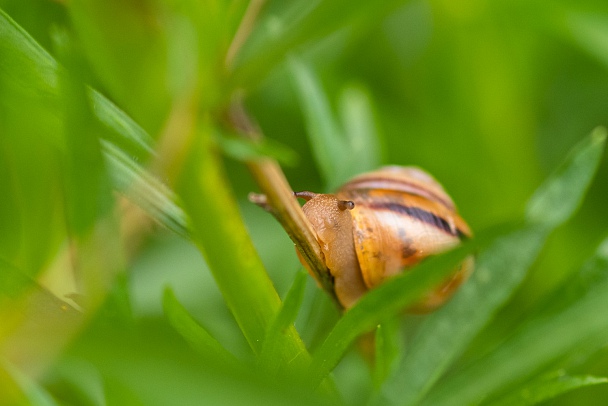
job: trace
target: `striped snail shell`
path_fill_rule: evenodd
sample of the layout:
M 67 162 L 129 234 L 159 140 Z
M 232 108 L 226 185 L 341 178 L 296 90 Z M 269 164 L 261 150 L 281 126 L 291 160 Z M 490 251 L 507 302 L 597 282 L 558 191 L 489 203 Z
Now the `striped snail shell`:
M 334 290 L 339 301 L 348 310 L 363 294 L 389 278 L 414 265 L 427 256 L 447 250 L 471 235 L 469 227 L 458 214 L 452 200 L 438 182 L 422 169 L 415 167 L 388 166 L 356 177 L 347 182 L 335 194 L 317 194 L 309 192 L 299 192 L 295 195 L 307 200 L 302 209 L 312 225 L 324 256 L 325 262 L 334 280 Z M 450 277 L 409 310 L 415 312 L 429 312 L 444 303 L 473 270 L 473 258 L 469 257 L 463 261 Z M 309 266 L 300 258 L 304 266 Z

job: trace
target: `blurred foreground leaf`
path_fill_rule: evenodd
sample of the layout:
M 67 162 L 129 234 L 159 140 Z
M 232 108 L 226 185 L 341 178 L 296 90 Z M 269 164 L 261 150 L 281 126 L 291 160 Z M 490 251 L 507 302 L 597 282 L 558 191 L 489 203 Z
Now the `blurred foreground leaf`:
M 96 91 L 89 89 L 87 91 L 92 113 L 101 126 L 99 135 L 102 139 L 103 152 L 107 160 L 113 186 L 127 195 L 147 211 L 149 215 L 161 224 L 183 235 L 187 235 L 187 220 L 181 209 L 176 203 L 176 197 L 161 181 L 147 171 L 143 165 L 154 156 L 153 141 L 149 135 L 129 117 L 106 98 Z M 27 94 L 33 95 L 48 107 L 49 112 L 62 105 L 59 101 L 59 78 L 67 73 L 60 71 L 57 62 L 8 16 L 0 9 L 0 50 L 5 61 L 11 61 L 0 73 L 3 79 L 0 83 L 11 83 L 11 87 Z M 51 120 L 45 135 L 49 136 L 48 128 L 59 124 Z M 37 202 L 36 198 L 25 201 Z M 40 210 L 30 210 L 35 213 Z M 80 117 L 76 114 L 69 116 Z
M 608 319 L 600 309 L 608 309 L 608 258 L 605 251 L 605 242 L 598 251 L 597 256 L 601 261 L 591 260 L 598 267 L 592 271 L 599 276 L 584 294 L 575 300 L 565 309 L 549 317 L 536 317 L 526 323 L 511 337 L 493 352 L 463 369 L 446 380 L 426 399 L 424 404 L 435 405 L 465 404 L 476 403 L 511 384 L 524 381 L 545 366 L 573 355 L 587 352 L 585 347 L 597 348 L 598 344 L 608 342 Z M 467 385 L 466 382 L 475 382 L 475 385 Z M 493 374 L 486 374 L 491 370 Z
M 171 289 L 166 288 L 163 297 L 163 308 L 169 322 L 178 333 L 195 349 L 204 357 L 211 360 L 216 364 L 228 368 L 234 368 L 237 364 L 237 359 L 230 353 L 198 323 L 194 319 L 177 299 Z
M 294 324 L 296 318 L 302 302 L 308 274 L 304 272 L 297 272 L 292 285 L 283 301 L 281 309 L 267 331 L 259 358 L 259 363 L 272 374 L 277 373 L 280 369 L 281 365 L 280 354 L 282 352 L 281 348 L 284 344 L 283 337 L 287 328 Z
M 608 378 L 589 376 L 571 376 L 560 374 L 559 375 L 541 379 L 528 384 L 513 394 L 509 395 L 498 401 L 490 403 L 490 406 L 508 406 L 512 405 L 523 406 L 529 406 L 537 404 L 553 398 L 570 391 L 580 388 L 588 386 L 608 383 Z
M 286 146 L 266 138 L 258 141 L 253 141 L 236 136 L 234 137 L 219 135 L 214 138 L 219 146 L 226 155 L 234 159 L 245 162 L 256 160 L 262 158 L 272 158 L 281 164 L 287 166 L 294 166 L 298 159 L 296 152 Z

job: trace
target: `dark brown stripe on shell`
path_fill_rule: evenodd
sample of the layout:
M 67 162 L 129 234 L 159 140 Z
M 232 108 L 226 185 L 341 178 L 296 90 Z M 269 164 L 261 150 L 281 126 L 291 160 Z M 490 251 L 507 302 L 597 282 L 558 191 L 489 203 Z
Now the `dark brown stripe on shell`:
M 377 178 L 367 177 L 359 180 L 355 179 L 342 187 L 342 189 L 354 190 L 355 189 L 379 189 L 394 190 L 398 191 L 401 190 L 390 186 L 394 184 L 403 186 L 405 192 L 428 198 L 442 204 L 447 208 L 453 210 L 455 209 L 453 202 L 427 189 L 423 188 L 418 184 L 392 178 L 388 179 L 382 178 Z
M 365 206 L 375 210 L 386 210 L 407 215 L 415 219 L 430 225 L 451 235 L 459 237 L 461 239 L 466 239 L 467 237 L 460 229 L 451 227 L 448 221 L 443 218 L 438 216 L 433 213 L 418 207 L 407 206 L 396 203 L 372 203 Z

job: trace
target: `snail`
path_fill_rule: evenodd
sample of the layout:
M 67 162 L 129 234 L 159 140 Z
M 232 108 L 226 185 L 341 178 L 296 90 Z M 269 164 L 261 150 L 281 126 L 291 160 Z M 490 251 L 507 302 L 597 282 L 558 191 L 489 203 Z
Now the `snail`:
M 459 215 L 452 200 L 438 182 L 429 174 L 417 167 L 388 166 L 355 177 L 342 186 L 335 194 L 318 194 L 306 191 L 295 192 L 295 196 L 306 200 L 302 210 L 311 223 L 324 256 L 324 260 L 333 278 L 335 293 L 341 305 L 346 309 L 352 307 L 360 297 L 389 278 L 413 266 L 426 257 L 449 249 L 472 235 L 469 227 Z M 408 310 L 413 312 L 422 313 L 434 310 L 446 301 L 473 270 L 474 262 L 472 257 L 468 257 L 458 267 L 450 277 Z M 300 260 L 310 273 L 314 276 L 305 260 L 298 254 Z

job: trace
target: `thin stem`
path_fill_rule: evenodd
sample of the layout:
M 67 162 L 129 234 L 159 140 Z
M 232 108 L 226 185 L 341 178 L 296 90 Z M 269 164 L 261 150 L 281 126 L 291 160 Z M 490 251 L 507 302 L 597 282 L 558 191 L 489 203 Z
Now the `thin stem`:
M 266 1 L 267 0 L 251 0 L 247 8 L 239 26 L 227 52 L 225 63 L 228 68 L 230 68 L 234 62 L 234 59 L 249 36 L 253 28 L 255 21 Z
M 249 167 L 253 176 L 266 198 L 264 203 L 281 224 L 292 240 L 322 287 L 337 305 L 341 307 L 334 291 L 331 275 L 324 261 L 324 257 L 312 227 L 302 210 L 285 176 L 277 162 L 268 158 L 250 162 Z M 251 120 L 245 111 L 239 99 L 232 106 L 230 117 L 232 125 L 245 137 L 255 140 L 260 140 L 263 136 L 259 129 Z

